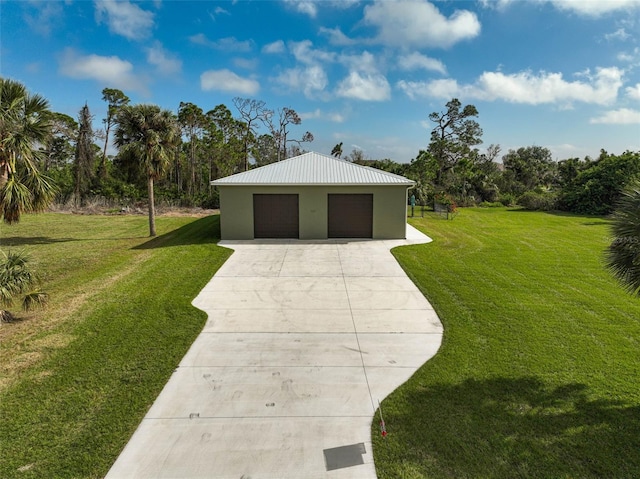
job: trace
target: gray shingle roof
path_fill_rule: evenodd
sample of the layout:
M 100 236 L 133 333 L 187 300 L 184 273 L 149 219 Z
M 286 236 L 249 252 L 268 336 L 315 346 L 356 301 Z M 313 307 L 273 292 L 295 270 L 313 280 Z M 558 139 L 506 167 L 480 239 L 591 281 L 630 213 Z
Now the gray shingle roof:
M 310 152 L 292 158 L 212 181 L 213 185 L 307 185 L 401 185 L 412 186 L 414 182 L 404 177 L 373 168 L 356 164 L 330 156 Z

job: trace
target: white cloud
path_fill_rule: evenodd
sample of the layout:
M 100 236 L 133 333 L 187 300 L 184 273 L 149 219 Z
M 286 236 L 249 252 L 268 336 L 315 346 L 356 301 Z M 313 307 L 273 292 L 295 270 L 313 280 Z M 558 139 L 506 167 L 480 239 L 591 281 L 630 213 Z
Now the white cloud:
M 338 57 L 339 62 L 348 68 L 352 71 L 357 71 L 362 73 L 373 74 L 379 73 L 379 67 L 380 63 L 373 54 L 367 51 L 363 51 L 360 55 L 351 55 L 343 54 Z
M 488 8 L 492 8 L 498 10 L 503 10 L 512 3 L 513 3 L 514 0 L 480 0 L 480 3 L 483 7 Z
M 347 9 L 357 5 L 360 3 L 360 0 L 335 0 L 328 2 L 328 5 L 338 9 Z
M 258 64 L 258 60 L 256 59 L 235 58 L 232 60 L 234 65 L 240 68 L 241 68 L 249 70 L 254 70 L 257 68 Z
M 154 65 L 161 74 L 168 75 L 181 72 L 182 64 L 181 60 L 174 55 L 164 49 L 162 45 L 159 41 L 156 41 L 152 47 L 146 49 L 147 53 L 147 60 L 149 64 Z
M 189 37 L 189 40 L 193 43 L 205 46 L 212 47 L 213 44 L 214 46 L 214 42 L 208 39 L 203 33 L 198 33 L 200 34 L 193 35 Z
M 330 62 L 334 61 L 336 57 L 335 53 L 312 48 L 313 44 L 310 40 L 305 40 L 298 42 L 289 42 L 289 49 L 299 63 L 300 62 L 306 64 L 315 64 L 319 62 Z
M 326 99 L 327 97 L 325 90 L 328 84 L 328 79 L 323 64 L 335 62 L 338 56 L 335 53 L 313 48 L 313 43 L 308 40 L 296 42 L 289 42 L 287 45 L 289 52 L 293 55 L 299 66 L 285 70 L 272 80 L 292 90 L 297 91 L 302 91 L 307 98 L 316 99 Z
M 598 117 L 589 119 L 591 124 L 640 124 L 640 111 L 626 108 L 622 108 L 617 110 L 611 110 Z
M 361 74 L 353 70 L 348 76 L 339 83 L 337 91 L 338 96 L 367 101 L 384 101 L 390 99 L 390 87 L 386 78 L 380 74 Z
M 421 54 L 417 52 L 405 55 L 401 55 L 398 59 L 398 66 L 403 70 L 410 71 L 422 69 L 439 72 L 439 73 L 446 74 L 446 66 L 440 61 Z
M 214 41 L 207 38 L 204 34 L 200 33 L 189 37 L 189 40 L 193 43 L 201 45 L 218 50 L 242 52 L 248 52 L 252 50 L 253 46 L 253 41 L 251 40 L 240 41 L 233 37 L 225 37 Z
M 95 14 L 97 23 L 101 23 L 105 18 L 111 32 L 125 37 L 132 40 L 137 40 L 148 38 L 154 25 L 154 13 L 142 9 L 137 5 L 132 3 L 128 0 L 121 1 L 103 0 L 95 0 L 95 6 L 96 12 Z
M 637 83 L 635 86 L 631 87 L 627 87 L 625 91 L 628 97 L 635 100 L 639 100 L 640 102 L 640 83 Z
M 360 3 L 360 0 L 284 0 L 284 3 L 290 8 L 300 13 L 307 15 L 312 18 L 316 18 L 318 11 L 318 6 L 321 2 L 324 7 L 329 7 L 344 10 Z
M 640 2 L 637 0 L 551 0 L 554 6 L 560 10 L 571 11 L 582 15 L 593 16 L 600 16 L 614 11 L 623 10 L 631 10 L 640 8 Z
M 620 52 L 616 57 L 619 61 L 623 62 L 628 63 L 640 62 L 640 47 L 635 47 L 633 51 L 627 52 Z
M 249 78 L 244 78 L 226 69 L 220 70 L 211 70 L 203 72 L 200 77 L 201 89 L 205 91 L 216 90 L 239 93 L 246 95 L 255 95 L 260 89 L 260 85 L 256 80 Z
M 615 40 L 624 41 L 632 37 L 631 36 L 624 28 L 619 28 L 619 29 L 612 33 L 604 34 L 604 38 L 609 41 Z
M 308 0 L 284 0 L 286 4 L 295 10 L 299 12 L 307 15 L 313 18 L 315 18 L 317 14 L 317 7 L 314 1 Z
M 319 94 L 324 91 L 328 83 L 328 78 L 323 68 L 319 65 L 312 65 L 305 67 L 298 67 L 285 70 L 274 79 L 278 83 L 295 91 L 302 91 L 307 98 L 314 98 Z
M 509 102 L 534 104 L 578 101 L 603 105 L 612 103 L 617 97 L 618 91 L 622 84 L 623 71 L 617 68 L 599 68 L 595 76 L 589 76 L 590 84 L 581 81 L 567 82 L 560 73 L 550 73 L 542 72 L 536 76 L 529 72 L 506 75 L 500 72 L 484 72 L 479 79 L 479 86 L 491 99 L 502 99 Z
M 415 0 L 411 1 L 399 0 L 378 0 L 364 9 L 364 23 L 371 25 L 379 29 L 378 40 L 387 45 L 402 47 L 448 47 L 462 40 L 473 38 L 480 34 L 481 26 L 476 15 L 468 10 L 457 10 L 448 18 L 441 14 L 439 10 L 432 4 L 425 0 Z
M 320 27 L 319 33 L 328 37 L 330 44 L 340 46 L 348 46 L 353 45 L 359 43 L 359 41 L 352 39 L 348 37 L 341 31 L 339 27 L 333 28 Z
M 27 3 L 34 8 L 35 14 L 25 13 L 24 17 L 25 21 L 30 28 L 40 35 L 47 36 L 50 34 L 53 27 L 59 19 L 63 12 L 62 4 L 58 2 L 46 2 L 31 0 Z
M 262 51 L 264 53 L 275 54 L 284 52 L 285 48 L 284 42 L 282 40 L 278 40 L 276 41 L 263 46 Z
M 640 7 L 640 2 L 637 0 L 534 0 L 540 3 L 552 3 L 557 9 L 594 17 L 620 10 L 630 10 Z M 484 7 L 502 10 L 514 3 L 517 0 L 480 0 L 480 4 Z
M 593 147 L 588 147 L 583 144 L 579 146 L 568 143 L 554 145 L 553 143 L 545 146 L 552 152 L 552 157 L 557 160 L 571 158 L 583 158 L 590 155 L 594 153 Z M 510 148 L 505 148 L 505 151 L 518 148 L 517 146 Z
M 69 47 L 61 55 L 59 61 L 59 72 L 63 75 L 71 78 L 80 79 L 90 79 L 98 81 L 103 87 L 106 86 L 123 90 L 133 90 L 147 95 L 148 91 L 144 83 L 139 77 L 134 74 L 133 66 L 130 62 L 123 60 L 116 56 L 101 56 L 93 54 L 84 56 L 79 54 Z
M 416 82 L 401 80 L 397 82 L 396 86 L 404 92 L 411 99 L 432 97 L 437 98 L 449 98 L 461 96 L 462 91 L 456 80 L 452 79 L 441 79 L 437 80 Z
M 610 104 L 616 100 L 618 92 L 622 85 L 623 71 L 614 67 L 609 68 L 598 68 L 595 75 L 582 73 L 588 81 L 566 81 L 561 73 L 553 73 L 541 72 L 535 75 L 528 71 L 511 74 L 505 74 L 501 72 L 484 72 L 473 84 L 461 85 L 454 79 L 435 80 L 426 82 L 411 82 L 401 81 L 396 85 L 411 98 L 424 97 L 433 97 L 447 99 L 453 97 L 474 98 L 487 101 L 501 100 L 513 103 L 536 104 L 570 103 L 576 101 L 587 103 L 605 105 Z
M 301 120 L 314 119 L 318 119 L 327 120 L 336 123 L 343 123 L 346 118 L 342 113 L 332 112 L 324 112 L 319 109 L 317 109 L 311 112 L 306 112 L 300 113 Z

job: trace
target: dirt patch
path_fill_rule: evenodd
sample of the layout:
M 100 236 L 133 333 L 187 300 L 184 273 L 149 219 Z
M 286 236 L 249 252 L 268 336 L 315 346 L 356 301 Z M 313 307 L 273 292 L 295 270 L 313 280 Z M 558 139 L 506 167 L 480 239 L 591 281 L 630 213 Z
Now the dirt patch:
M 174 217 L 186 216 L 187 217 L 204 217 L 221 213 L 219 209 L 213 209 L 191 208 L 172 208 L 165 211 L 158 213 L 159 216 Z
M 148 208 L 147 204 L 141 202 L 126 206 L 122 206 L 102 201 L 97 200 L 88 203 L 82 206 L 77 206 L 71 203 L 63 204 L 58 204 L 51 206 L 50 211 L 56 213 L 86 215 L 127 215 L 144 216 L 148 215 Z M 166 205 L 160 205 L 156 206 L 156 215 L 160 217 L 164 216 L 173 217 L 194 217 L 199 218 L 215 214 L 219 214 L 219 209 L 205 209 L 197 207 L 185 207 Z

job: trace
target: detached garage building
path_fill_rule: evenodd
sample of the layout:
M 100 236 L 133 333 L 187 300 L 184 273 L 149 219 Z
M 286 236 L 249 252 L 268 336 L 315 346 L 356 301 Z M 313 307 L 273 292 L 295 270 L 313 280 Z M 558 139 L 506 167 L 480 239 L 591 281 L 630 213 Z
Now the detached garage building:
M 279 162 L 216 180 L 211 183 L 219 188 L 221 217 L 221 235 L 223 240 L 241 240 L 263 238 L 288 238 L 311 239 L 346 238 L 405 239 L 406 231 L 407 192 L 414 182 L 404 177 L 332 157 L 311 152 Z

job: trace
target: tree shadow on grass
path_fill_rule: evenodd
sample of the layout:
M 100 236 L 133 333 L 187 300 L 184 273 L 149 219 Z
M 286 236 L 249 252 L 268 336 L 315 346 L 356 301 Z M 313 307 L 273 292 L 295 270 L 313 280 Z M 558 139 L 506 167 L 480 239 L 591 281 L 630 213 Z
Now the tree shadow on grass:
M 0 238 L 0 247 L 26 246 L 51 244 L 58 243 L 74 241 L 79 241 L 75 238 L 54 238 L 41 236 L 27 237 L 23 237 L 13 236 L 9 237 Z
M 178 246 L 201 244 L 214 244 L 218 242 L 220 238 L 220 228 L 219 215 L 212 215 L 197 220 L 190 223 L 170 232 L 152 239 L 131 249 L 151 249 Z
M 534 477 L 548 478 L 567 477 L 620 478 L 640 477 L 640 406 L 627 404 L 613 399 L 593 399 L 586 385 L 574 383 L 558 386 L 549 385 L 534 376 L 515 379 L 501 378 L 482 380 L 469 379 L 458 385 L 440 384 L 399 389 L 398 400 L 384 411 L 390 441 L 398 441 L 396 455 L 384 463 L 403 464 L 403 469 L 419 471 L 426 477 L 489 477 L 495 478 Z M 400 471 L 392 467 L 378 477 L 399 477 Z M 376 444 L 381 456 L 386 456 L 385 443 L 377 437 Z M 393 404 L 403 406 L 392 410 Z

